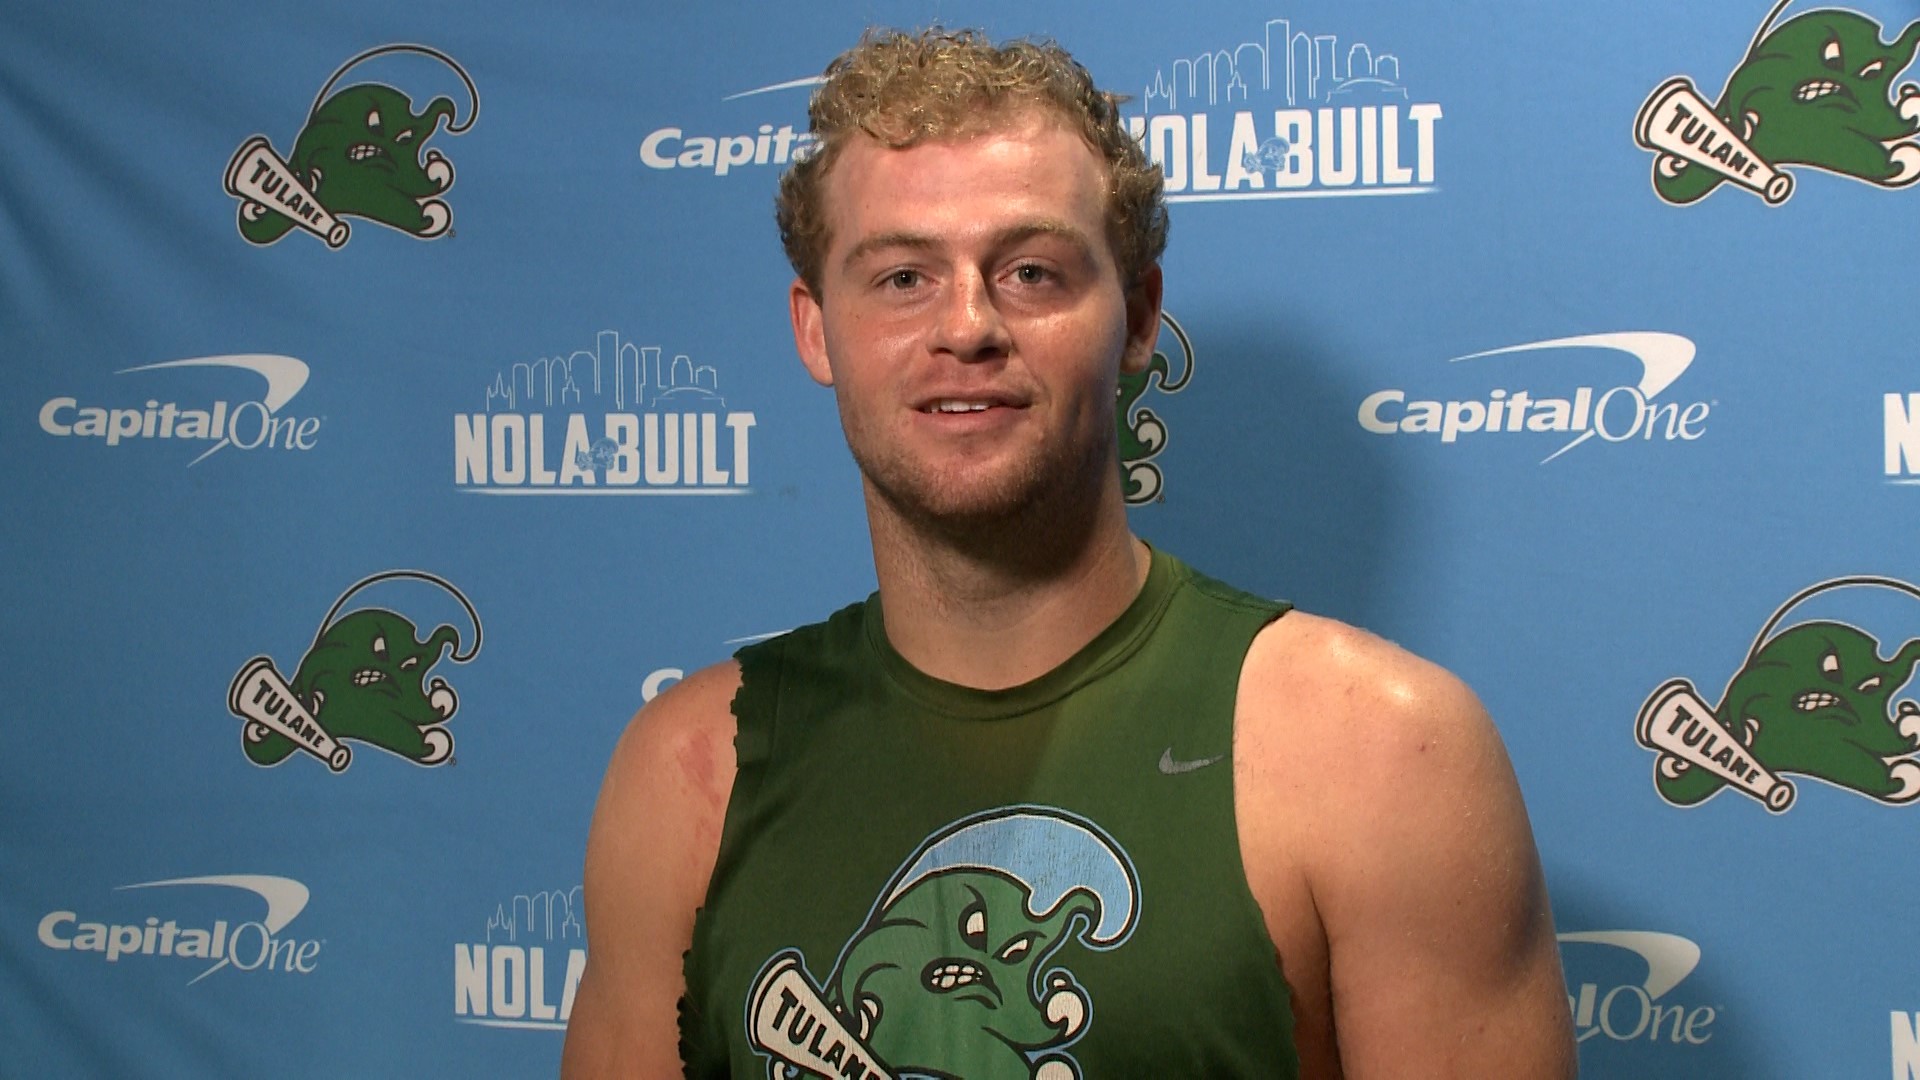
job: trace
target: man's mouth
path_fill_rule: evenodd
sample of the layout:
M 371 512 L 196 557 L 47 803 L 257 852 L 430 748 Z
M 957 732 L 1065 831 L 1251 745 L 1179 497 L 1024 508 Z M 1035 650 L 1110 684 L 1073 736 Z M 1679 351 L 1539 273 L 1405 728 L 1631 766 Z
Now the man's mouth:
M 955 416 L 984 413 L 992 410 L 1023 409 L 1029 403 L 1017 394 L 993 389 L 960 389 L 944 392 L 933 392 L 914 401 L 912 406 L 920 413 L 936 416 Z

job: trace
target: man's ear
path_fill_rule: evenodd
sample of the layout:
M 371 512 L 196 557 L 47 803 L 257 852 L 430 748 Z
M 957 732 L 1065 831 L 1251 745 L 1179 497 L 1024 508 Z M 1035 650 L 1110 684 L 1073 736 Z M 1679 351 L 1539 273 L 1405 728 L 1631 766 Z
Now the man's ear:
M 812 378 L 822 386 L 832 386 L 834 380 L 825 342 L 823 313 L 819 301 L 803 280 L 796 276 L 789 289 L 790 318 L 797 350 L 803 364 Z
M 1136 374 L 1146 369 L 1151 360 L 1159 334 L 1162 305 L 1162 272 L 1155 262 L 1144 269 L 1126 294 L 1127 339 L 1121 362 L 1122 373 Z

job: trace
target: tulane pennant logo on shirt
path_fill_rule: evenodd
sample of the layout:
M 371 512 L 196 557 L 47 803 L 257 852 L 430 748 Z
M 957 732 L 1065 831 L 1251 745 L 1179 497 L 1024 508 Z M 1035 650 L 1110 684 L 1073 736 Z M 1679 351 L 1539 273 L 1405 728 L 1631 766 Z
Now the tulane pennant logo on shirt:
M 970 1080 L 1072 1080 L 1082 1073 L 1067 1048 L 1087 1032 L 1092 1000 L 1067 969 L 1046 965 L 1069 940 L 1101 952 L 1123 944 L 1138 921 L 1141 891 L 1131 860 L 1103 830 L 1086 820 L 1053 808 L 1012 805 L 957 820 L 929 837 L 891 878 L 823 983 L 813 979 L 799 950 L 786 949 L 771 957 L 753 983 L 746 1014 L 748 1039 L 769 1061 L 769 1076 L 877 1079 L 932 1075 Z

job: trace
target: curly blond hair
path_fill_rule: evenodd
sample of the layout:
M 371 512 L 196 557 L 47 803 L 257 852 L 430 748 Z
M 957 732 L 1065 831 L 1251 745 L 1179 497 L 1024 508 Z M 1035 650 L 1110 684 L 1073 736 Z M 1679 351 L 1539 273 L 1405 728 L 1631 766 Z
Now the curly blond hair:
M 1117 110 L 1124 97 L 1096 90 L 1088 71 L 1055 43 L 1014 40 L 995 47 L 981 32 L 934 27 L 915 33 L 870 28 L 857 45 L 830 62 L 808 108 L 814 149 L 783 173 L 776 199 L 776 219 L 789 261 L 806 286 L 819 297 L 824 256 L 830 241 L 823 202 L 825 182 L 844 146 L 863 133 L 896 150 L 926 141 L 968 136 L 997 128 L 1012 113 L 1037 108 L 1054 113 L 1085 139 L 1107 165 L 1106 232 L 1124 283 L 1130 284 L 1165 251 L 1168 219 L 1162 194 L 1163 174 L 1126 130 Z

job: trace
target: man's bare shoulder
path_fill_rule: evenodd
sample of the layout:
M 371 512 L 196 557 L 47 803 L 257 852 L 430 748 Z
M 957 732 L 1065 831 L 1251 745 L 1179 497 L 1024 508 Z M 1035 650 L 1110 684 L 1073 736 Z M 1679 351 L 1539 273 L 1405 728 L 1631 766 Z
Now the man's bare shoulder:
M 590 960 L 569 1026 L 562 1071 L 568 1077 L 677 1074 L 676 1003 L 683 990 L 681 956 L 691 945 L 694 917 L 710 881 L 735 771 L 731 703 L 740 681 L 738 665 L 731 661 L 702 670 L 662 692 L 638 712 L 620 738 L 602 784 L 587 845 L 585 893 Z
M 1236 713 L 1236 799 L 1249 880 L 1266 908 L 1278 944 L 1304 940 L 1311 955 L 1327 958 L 1309 969 L 1316 985 L 1301 988 L 1313 1002 L 1330 999 L 1341 1067 L 1349 1078 L 1395 1075 L 1411 1054 L 1428 1052 L 1432 1076 L 1569 1075 L 1572 1045 L 1545 890 L 1520 791 L 1499 736 L 1480 701 L 1460 678 L 1384 639 L 1330 619 L 1293 613 L 1262 630 L 1245 659 Z M 1312 927 L 1286 901 L 1311 911 Z
M 731 785 L 732 745 L 736 723 L 730 707 L 741 682 L 738 662 L 731 660 L 699 670 L 662 691 L 635 714 L 617 743 L 604 784 L 676 782 L 691 794 L 710 794 L 717 787 L 722 799 Z M 602 800 L 608 798 L 603 784 Z
M 636 714 L 617 743 L 602 784 L 588 845 L 587 890 L 591 906 L 597 881 L 635 877 L 661 879 L 661 860 L 667 861 L 669 883 L 703 892 L 718 847 L 719 835 L 735 772 L 733 741 L 736 724 L 730 706 L 741 681 L 738 662 L 728 661 L 701 670 L 664 690 Z
M 1337 620 L 1295 611 L 1263 628 L 1250 647 L 1242 667 L 1235 718 L 1236 803 L 1249 876 L 1258 893 L 1271 893 L 1295 881 L 1320 905 L 1335 901 L 1323 931 L 1335 931 L 1343 913 L 1370 906 L 1384 878 L 1378 869 L 1406 864 L 1410 849 L 1427 849 L 1433 837 L 1424 831 L 1473 818 L 1475 805 L 1491 800 L 1508 815 L 1521 813 L 1502 745 L 1483 707 L 1461 679 L 1391 642 Z
M 1471 751 L 1486 738 L 1498 742 L 1484 708 L 1466 684 L 1445 669 L 1381 637 L 1333 619 L 1295 611 L 1264 628 L 1250 647 L 1241 675 L 1241 722 L 1252 725 L 1252 733 L 1288 743 L 1289 757 L 1309 772 L 1322 772 L 1327 765 L 1368 762 L 1383 764 L 1401 756 L 1452 750 Z

